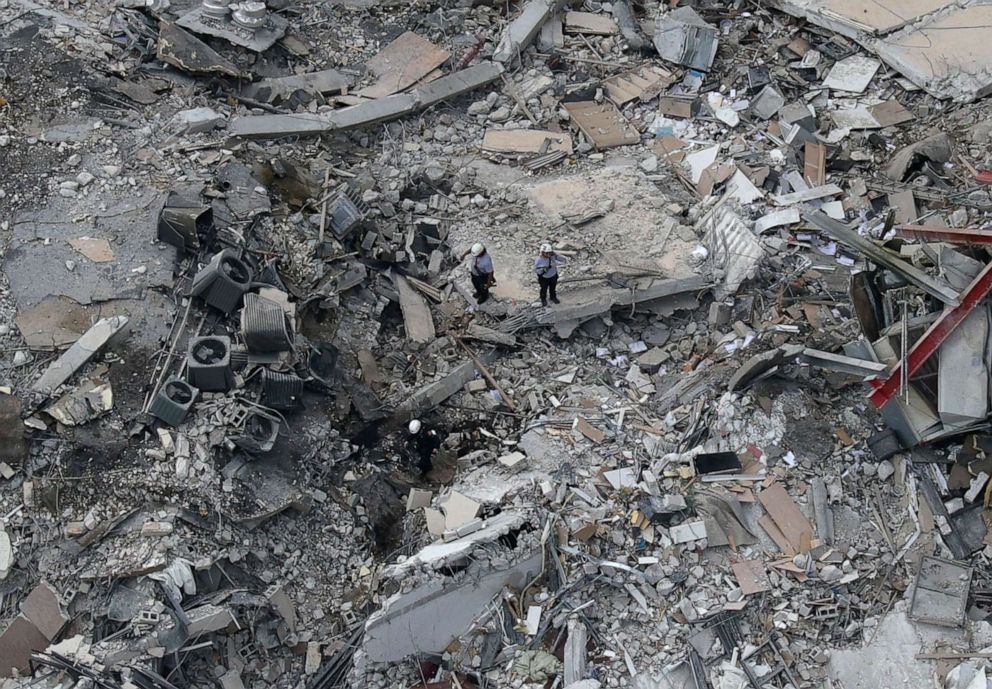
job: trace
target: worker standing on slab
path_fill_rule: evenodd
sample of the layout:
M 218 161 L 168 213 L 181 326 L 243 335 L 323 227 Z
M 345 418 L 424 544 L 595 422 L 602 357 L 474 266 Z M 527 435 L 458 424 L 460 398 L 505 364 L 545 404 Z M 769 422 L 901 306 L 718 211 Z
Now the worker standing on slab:
M 420 419 L 414 419 L 409 422 L 408 428 L 409 434 L 406 442 L 409 455 L 415 460 L 422 474 L 426 475 L 433 467 L 432 455 L 440 448 L 441 442 L 440 438 L 435 430 L 424 427 Z
M 493 262 L 484 245 L 477 242 L 466 252 L 461 256 L 462 261 L 469 253 L 473 256 L 470 271 L 473 286 L 475 291 L 473 295 L 476 299 L 478 304 L 483 304 L 490 298 L 489 289 L 496 284 Z
M 540 248 L 540 254 L 535 260 L 534 267 L 540 287 L 540 298 L 542 306 L 547 306 L 547 301 L 550 291 L 550 298 L 553 303 L 560 304 L 556 290 L 558 279 L 558 266 L 565 264 L 567 260 L 564 256 L 555 253 L 553 246 L 549 243 L 544 243 Z

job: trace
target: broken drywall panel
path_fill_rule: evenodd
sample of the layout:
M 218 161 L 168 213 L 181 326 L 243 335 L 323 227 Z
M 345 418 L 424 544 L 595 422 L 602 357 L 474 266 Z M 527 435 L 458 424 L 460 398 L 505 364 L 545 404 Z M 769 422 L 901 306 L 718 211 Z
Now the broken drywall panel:
M 983 420 L 989 415 L 989 372 L 985 357 L 990 327 L 988 307 L 979 307 L 965 318 L 947 337 L 939 348 L 938 411 L 945 430 L 964 428 Z
M 871 41 L 867 45 L 887 64 L 937 98 L 947 98 L 959 102 L 969 102 L 992 93 L 992 51 L 988 50 L 989 28 L 992 24 L 992 4 L 976 4 L 957 7 L 883 38 Z
M 800 221 L 800 213 L 798 207 L 791 207 L 777 210 L 766 214 L 759 218 L 755 221 L 754 230 L 758 235 L 773 228 L 788 225 L 795 224 Z
M 807 202 L 827 197 L 840 195 L 844 192 L 836 184 L 828 184 L 800 191 L 773 196 L 772 198 L 775 203 L 780 206 L 788 206 Z
M 690 7 L 681 7 L 656 17 L 653 41 L 660 57 L 671 62 L 704 72 L 708 71 L 715 57 L 718 45 L 718 30 L 706 22 Z
M 720 147 L 718 144 L 703 149 L 687 155 L 683 162 L 690 169 L 690 180 L 695 184 L 699 184 L 705 170 L 711 166 L 716 160 Z
M 699 229 L 703 237 L 702 242 L 709 252 L 710 260 L 724 271 L 724 280 L 713 289 L 716 299 L 721 300 L 736 292 L 742 282 L 753 277 L 765 253 L 757 236 L 735 211 L 729 202 L 721 201 L 699 221 Z
M 386 600 L 381 609 L 371 615 L 365 625 L 363 649 L 369 660 L 376 662 L 395 662 L 414 654 L 430 654 L 442 652 L 471 625 L 474 620 L 504 587 L 521 591 L 542 569 L 542 555 L 538 550 L 516 564 L 504 569 L 492 567 L 471 577 L 463 577 L 458 584 L 446 584 L 443 578 L 431 580 L 407 593 L 398 593 Z
M 504 63 L 516 60 L 521 52 L 527 48 L 540 31 L 545 22 L 565 4 L 564 0 L 529 0 L 521 12 L 507 26 L 493 54 L 493 60 L 500 63 Z
M 487 129 L 484 135 L 482 145 L 483 150 L 506 153 L 545 153 L 555 151 L 561 151 L 569 155 L 573 153 L 572 137 L 567 133 L 528 129 Z
M 447 51 L 435 45 L 428 40 L 411 31 L 407 31 L 390 43 L 366 63 L 369 72 L 377 78 L 373 84 L 359 90 L 357 94 L 363 97 L 377 99 L 405 90 L 430 74 L 444 63 L 451 56 Z
M 128 318 L 121 316 L 101 319 L 94 325 L 81 337 L 58 359 L 50 365 L 32 387 L 35 391 L 49 393 L 60 386 L 107 345 L 107 343 L 127 325 Z
M 835 62 L 823 83 L 824 88 L 853 93 L 861 93 L 865 90 L 879 68 L 881 64 L 878 60 L 856 54 Z
M 562 104 L 575 125 L 597 149 L 602 149 L 639 143 L 640 135 L 617 108 L 610 102 L 598 103 L 591 101 L 583 101 Z

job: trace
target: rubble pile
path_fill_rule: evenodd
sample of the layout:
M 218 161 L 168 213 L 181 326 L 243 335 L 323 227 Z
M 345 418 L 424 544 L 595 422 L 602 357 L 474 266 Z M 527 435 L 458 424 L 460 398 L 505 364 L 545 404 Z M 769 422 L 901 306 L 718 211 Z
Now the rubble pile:
M 798 0 L 762 3 L 424 0 L 64 2 L 0 0 L 0 589 L 0 687 L 344 687 L 781 688 L 876 687 L 883 676 L 906 685 L 985 689 L 992 649 L 990 347 L 992 168 L 989 53 L 981 48 L 991 7 L 983 2 Z

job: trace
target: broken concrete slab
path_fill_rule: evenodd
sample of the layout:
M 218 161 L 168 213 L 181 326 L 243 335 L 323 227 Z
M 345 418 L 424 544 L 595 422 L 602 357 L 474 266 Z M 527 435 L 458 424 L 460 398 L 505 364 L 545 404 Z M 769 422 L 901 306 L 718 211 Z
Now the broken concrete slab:
M 493 60 L 502 63 L 510 62 L 517 59 L 522 51 L 526 49 L 533 41 L 549 18 L 566 4 L 564 0 L 529 0 L 521 12 L 507 26 L 493 54 Z
M 263 52 L 271 47 L 286 34 L 290 22 L 278 13 L 268 11 L 262 6 L 263 17 L 258 25 L 248 31 L 232 21 L 217 22 L 209 15 L 201 4 L 179 18 L 176 24 L 191 31 L 224 39 L 233 44 L 247 48 L 255 52 Z M 234 11 L 235 16 L 244 9 Z
M 695 276 L 682 279 L 633 281 L 629 288 L 604 288 L 587 297 L 577 304 L 562 304 L 559 308 L 538 314 L 535 320 L 538 325 L 568 326 L 563 329 L 559 327 L 559 335 L 566 336 L 584 320 L 606 313 L 614 309 L 690 292 L 701 292 L 711 286 L 707 276 Z
M 499 77 L 503 70 L 500 64 L 488 62 L 483 62 L 432 81 L 411 92 L 388 96 L 331 112 L 325 115 L 296 114 L 290 115 L 263 115 L 234 118 L 229 124 L 228 130 L 234 137 L 257 139 L 265 139 L 298 136 L 317 135 L 334 131 L 344 131 L 401 117 L 444 100 L 473 90 L 491 82 Z
M 561 151 L 570 156 L 573 152 L 572 138 L 566 133 L 527 129 L 508 130 L 504 129 L 487 129 L 483 137 L 482 150 L 507 153 L 544 153 L 552 151 Z
M 410 655 L 441 652 L 468 627 L 498 593 L 506 586 L 519 590 L 526 586 L 541 569 L 542 556 L 539 550 L 512 566 L 502 569 L 491 567 L 472 577 L 464 578 L 457 584 L 447 584 L 441 579 L 434 579 L 408 593 L 398 593 L 386 600 L 381 609 L 371 615 L 365 625 L 363 648 L 369 659 L 375 662 L 398 661 Z
M 835 90 L 859 94 L 864 91 L 881 65 L 880 61 L 857 54 L 836 62 L 831 69 L 823 83 L 823 87 Z
M 949 627 L 961 627 L 964 622 L 973 573 L 973 569 L 960 563 L 929 556 L 921 559 L 910 599 L 909 615 L 911 619 L 932 624 Z
M 241 72 L 233 63 L 222 57 L 202 41 L 173 23 L 162 21 L 159 25 L 159 35 L 157 47 L 157 55 L 158 59 L 188 72 L 209 74 L 213 73 L 224 74 L 234 77 L 241 77 Z
M 244 96 L 263 102 L 278 104 L 291 99 L 293 95 L 299 92 L 316 95 L 327 95 L 342 92 L 350 88 L 354 81 L 352 76 L 333 69 L 328 69 L 320 71 L 283 77 L 267 78 L 248 85 L 241 91 Z
M 102 189 L 91 192 L 106 208 L 88 217 L 84 223 L 72 221 L 74 202 L 70 199 L 58 197 L 49 200 L 43 208 L 18 213 L 12 220 L 12 236 L 10 246 L 3 259 L 3 266 L 20 309 L 33 307 L 49 296 L 65 296 L 82 305 L 124 299 L 142 299 L 149 288 L 171 288 L 173 282 L 171 261 L 165 260 L 157 244 L 150 242 L 147 233 L 133 231 L 135 227 L 155 227 L 166 195 L 155 190 L 146 190 L 121 197 Z M 83 259 L 74 244 L 82 235 L 91 240 L 105 240 L 112 251 L 112 260 L 95 261 Z M 38 275 L 47 275 L 52 279 L 39 280 Z M 87 247 L 94 247 L 93 241 L 87 241 Z
M 482 528 L 462 538 L 448 542 L 437 542 L 426 546 L 402 562 L 384 567 L 383 575 L 396 580 L 419 566 L 428 566 L 435 569 L 460 560 L 467 556 L 478 545 L 490 542 L 519 528 L 526 522 L 526 515 L 519 511 L 507 510 L 485 520 Z
M 992 55 L 987 49 L 987 26 L 992 25 L 992 5 L 985 3 L 971 3 L 964 7 L 953 7 L 946 11 L 935 13 L 932 18 L 881 39 L 871 41 L 867 44 L 882 60 L 937 98 L 948 98 L 958 102 L 970 102 L 992 93 Z
M 413 342 L 423 344 L 433 341 L 437 337 L 430 309 L 423 295 L 412 287 L 405 277 L 393 271 L 392 277 L 398 293 L 407 337 Z
M 854 0 L 781 0 L 776 3 L 783 11 L 852 39 L 865 39 L 866 35 L 882 35 L 892 32 L 917 21 L 934 12 L 956 4 L 955 0 L 877 0 L 868 4 Z
M 56 389 L 64 383 L 77 371 L 101 351 L 128 323 L 128 318 L 121 316 L 117 316 L 100 320 L 92 327 L 57 360 L 50 365 L 32 387 L 34 391 L 49 393 Z

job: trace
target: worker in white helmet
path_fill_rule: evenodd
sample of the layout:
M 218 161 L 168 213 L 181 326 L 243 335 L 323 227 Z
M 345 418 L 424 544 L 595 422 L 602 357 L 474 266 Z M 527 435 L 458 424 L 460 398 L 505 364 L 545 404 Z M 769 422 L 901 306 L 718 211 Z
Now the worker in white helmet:
M 411 457 L 416 463 L 422 474 L 427 474 L 433 467 L 432 455 L 441 445 L 440 437 L 436 431 L 425 427 L 419 419 L 414 419 L 409 422 L 408 427 L 409 432 L 406 443 L 408 452 Z
M 477 241 L 469 250 L 463 254 L 460 260 L 464 260 L 467 255 L 472 254 L 470 272 L 472 283 L 475 291 L 473 295 L 476 299 L 478 304 L 484 304 L 490 297 L 489 289 L 496 284 L 493 262 L 485 246 Z
M 535 260 L 534 269 L 538 278 L 540 293 L 541 306 L 547 306 L 547 301 L 550 291 L 550 298 L 553 303 L 560 304 L 556 290 L 559 275 L 557 267 L 567 262 L 565 257 L 555 253 L 554 248 L 550 243 L 543 243 L 540 248 L 540 254 Z

